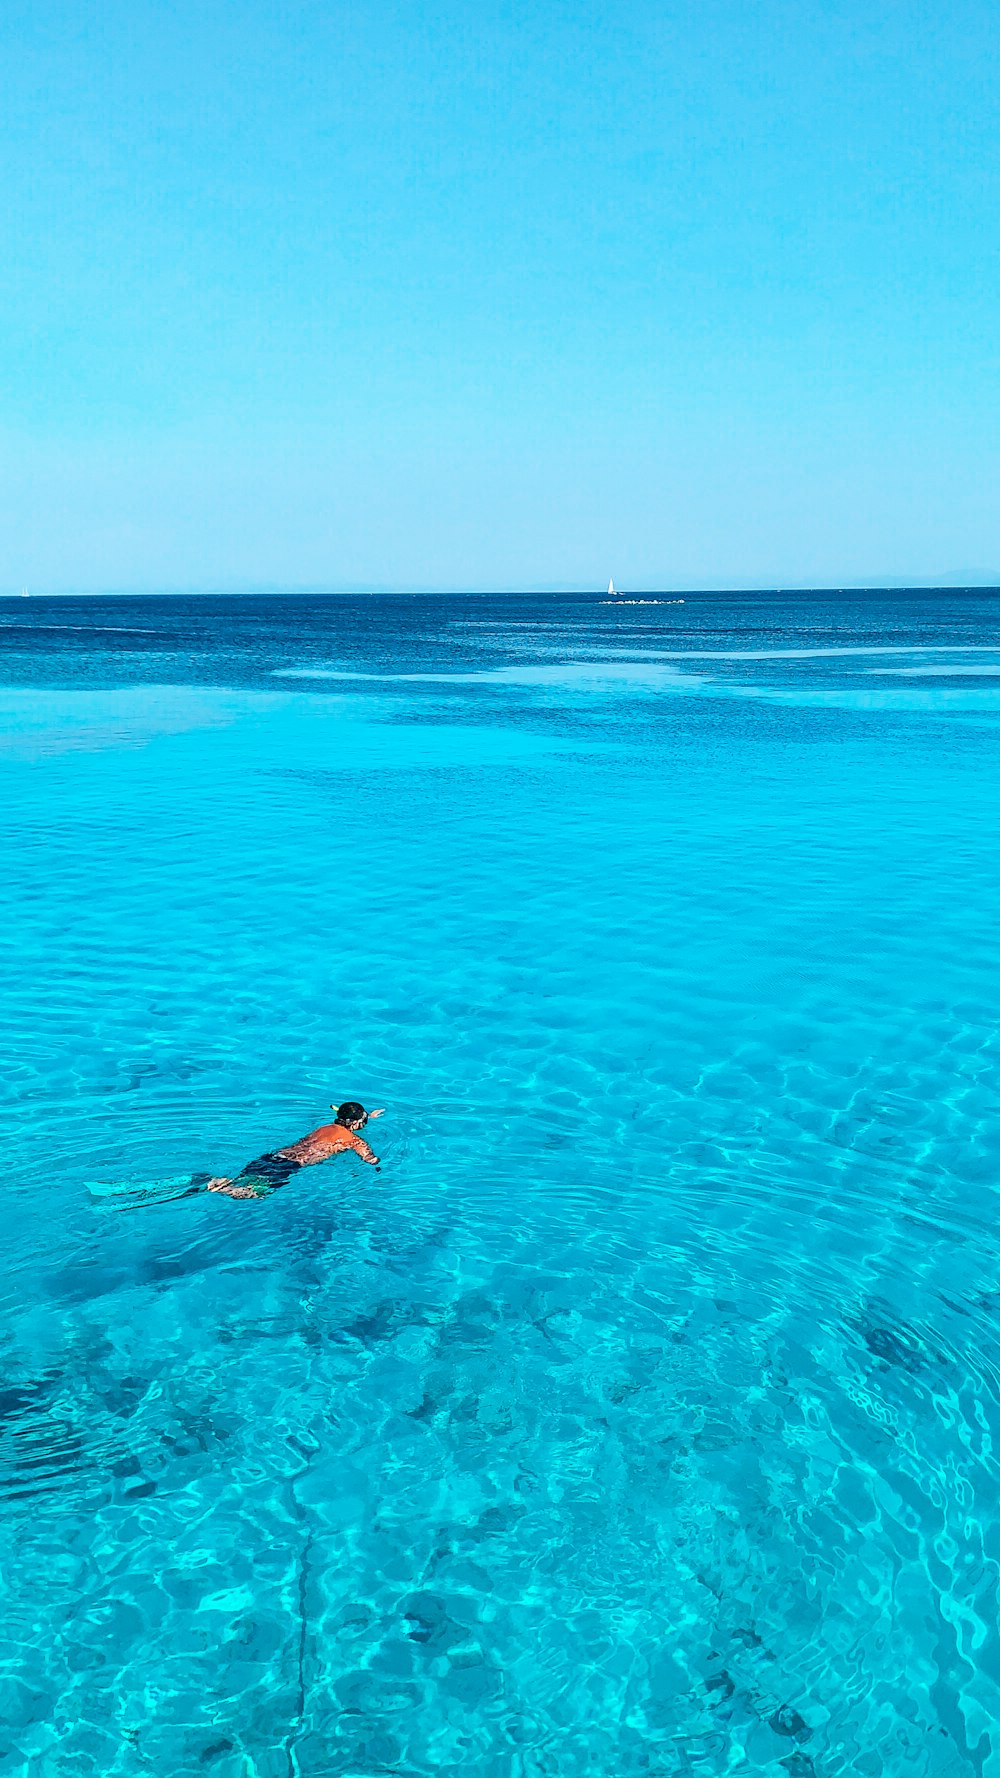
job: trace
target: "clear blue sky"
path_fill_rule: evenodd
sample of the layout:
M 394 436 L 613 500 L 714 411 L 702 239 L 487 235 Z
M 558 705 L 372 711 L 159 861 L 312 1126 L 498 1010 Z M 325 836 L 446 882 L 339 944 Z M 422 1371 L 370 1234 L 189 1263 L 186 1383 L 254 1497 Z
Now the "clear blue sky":
M 317 0 L 7 0 L 0 23 L 4 76 L 0 128 L 0 588 L 567 584 L 683 585 L 828 584 L 1000 569 L 1000 170 L 996 4 L 710 0 L 674 2 Z

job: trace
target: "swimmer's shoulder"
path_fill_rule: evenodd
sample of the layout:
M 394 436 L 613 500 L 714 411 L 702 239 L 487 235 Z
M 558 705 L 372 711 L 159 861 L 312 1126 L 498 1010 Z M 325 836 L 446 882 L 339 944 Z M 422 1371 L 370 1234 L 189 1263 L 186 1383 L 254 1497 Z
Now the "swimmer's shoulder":
M 301 1160 L 309 1156 L 315 1156 L 317 1151 L 332 1153 L 352 1143 L 352 1135 L 342 1126 L 335 1123 L 317 1127 L 306 1136 L 274 1152 L 284 1157 Z
M 333 1122 L 319 1127 L 312 1133 L 310 1140 L 320 1139 L 330 1141 L 344 1139 L 349 1140 L 351 1133 L 342 1125 Z

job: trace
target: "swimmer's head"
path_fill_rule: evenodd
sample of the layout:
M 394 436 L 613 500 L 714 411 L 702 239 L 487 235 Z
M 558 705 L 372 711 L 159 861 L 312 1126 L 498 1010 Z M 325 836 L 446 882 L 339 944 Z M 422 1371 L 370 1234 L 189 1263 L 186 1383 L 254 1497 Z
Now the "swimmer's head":
M 368 1120 L 368 1114 L 360 1103 L 348 1101 L 336 1108 L 336 1122 L 352 1131 L 362 1128 Z

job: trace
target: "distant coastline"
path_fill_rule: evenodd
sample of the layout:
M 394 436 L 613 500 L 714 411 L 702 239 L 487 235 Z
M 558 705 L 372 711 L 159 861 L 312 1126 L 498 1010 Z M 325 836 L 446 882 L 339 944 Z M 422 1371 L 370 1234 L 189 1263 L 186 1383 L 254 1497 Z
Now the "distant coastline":
M 923 596 L 1000 593 L 1000 571 L 994 578 L 940 578 L 936 580 L 887 580 L 832 585 L 772 585 L 696 587 L 647 585 L 620 589 L 617 598 L 610 602 L 602 587 L 577 585 L 446 587 L 345 586 L 148 588 L 68 588 L 0 591 L 0 604 L 15 604 L 23 608 L 29 601 L 52 599 L 137 599 L 418 598 L 497 598 L 592 597 L 607 605 L 640 599 L 679 602 L 698 599 L 759 598 L 805 599 L 899 595 Z

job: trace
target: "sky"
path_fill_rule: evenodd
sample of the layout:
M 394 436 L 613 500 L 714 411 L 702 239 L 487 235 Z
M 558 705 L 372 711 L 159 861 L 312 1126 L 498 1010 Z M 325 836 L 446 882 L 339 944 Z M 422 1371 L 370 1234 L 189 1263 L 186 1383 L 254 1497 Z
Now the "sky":
M 8 0 L 0 15 L 0 591 L 529 586 L 732 587 L 1000 579 L 1000 67 L 996 6 L 957 0 L 838 0 L 608 0 L 349 0 Z

